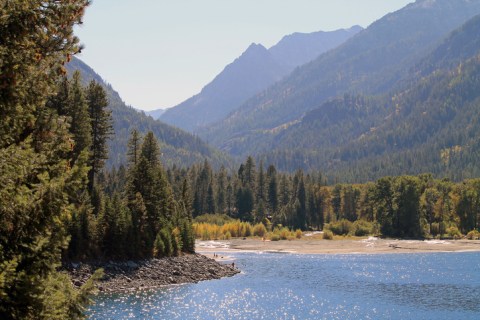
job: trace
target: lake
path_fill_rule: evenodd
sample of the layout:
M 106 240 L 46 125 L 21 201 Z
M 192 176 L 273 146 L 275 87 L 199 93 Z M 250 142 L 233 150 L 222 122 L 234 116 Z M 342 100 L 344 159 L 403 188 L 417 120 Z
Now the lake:
M 480 319 L 480 252 L 457 253 L 342 255 L 306 255 L 271 253 L 227 253 L 235 258 L 235 263 L 243 272 L 235 277 L 198 283 L 167 287 L 155 291 L 124 294 L 102 294 L 96 297 L 96 304 L 89 309 L 90 319 Z

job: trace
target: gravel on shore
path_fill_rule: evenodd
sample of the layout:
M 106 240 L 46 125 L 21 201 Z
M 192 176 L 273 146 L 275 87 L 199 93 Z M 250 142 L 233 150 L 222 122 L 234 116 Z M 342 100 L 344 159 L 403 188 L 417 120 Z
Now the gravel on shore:
M 182 256 L 138 261 L 114 262 L 115 261 L 104 262 L 76 263 L 71 262 L 64 265 L 64 269 L 69 273 L 75 286 L 79 287 L 85 283 L 95 270 L 103 267 L 105 275 L 97 285 L 99 291 L 110 292 L 120 292 L 143 289 L 141 290 L 153 289 L 167 285 L 189 283 L 196 283 L 200 281 L 218 279 L 225 277 L 230 277 L 240 272 L 231 264 L 222 264 L 212 259 L 200 254 L 190 254 Z

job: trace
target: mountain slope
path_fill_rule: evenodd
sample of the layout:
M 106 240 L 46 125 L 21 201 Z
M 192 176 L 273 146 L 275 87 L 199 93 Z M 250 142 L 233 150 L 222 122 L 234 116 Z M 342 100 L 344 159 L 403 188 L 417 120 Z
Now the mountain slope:
M 322 31 L 310 33 L 296 33 L 283 37 L 281 41 L 269 49 L 269 51 L 275 59 L 281 64 L 285 66 L 289 66 L 292 71 L 296 67 L 297 67 L 307 63 L 315 59 L 321 54 L 337 47 L 359 32 L 363 30 L 363 28 L 359 26 L 354 26 L 348 29 L 343 29 L 327 32 Z
M 167 110 L 164 109 L 155 109 L 157 110 L 147 111 L 145 113 L 150 116 L 154 119 L 159 119 L 162 114 Z
M 161 116 L 161 120 L 189 131 L 195 131 L 199 128 L 220 120 L 252 96 L 280 80 L 298 66 L 314 59 L 322 53 L 339 45 L 355 34 L 362 30 L 358 25 L 347 30 L 340 30 L 329 32 L 317 32 L 309 34 L 296 33 L 285 37 L 276 45 L 268 50 L 260 44 L 252 44 L 242 55 L 229 65 L 210 83 L 203 88 L 201 92 L 175 107 L 171 108 Z
M 201 92 L 177 106 L 169 109 L 161 116 L 161 120 L 186 130 L 192 131 L 213 121 L 217 121 L 243 102 L 247 98 L 264 89 L 276 81 L 280 80 L 289 70 L 276 62 L 266 48 L 258 44 L 252 44 L 243 54 L 232 63 L 227 66 L 213 81 L 203 88 Z
M 480 0 L 419 0 L 402 9 L 384 17 L 339 47 L 324 54 L 314 61 L 297 69 L 285 79 L 252 98 L 232 113 L 224 120 L 199 133 L 204 138 L 232 154 L 243 156 L 255 152 L 251 149 L 268 136 L 272 130 L 287 126 L 299 120 L 305 113 L 318 107 L 327 100 L 348 92 L 361 92 L 369 95 L 389 92 L 397 82 L 405 77 L 405 72 L 442 40 L 448 33 L 457 28 L 480 11 Z
M 330 101 L 307 113 L 300 121 L 274 135 L 265 143 L 273 150 L 263 156 L 283 169 L 290 167 L 302 167 L 319 169 L 351 181 L 364 181 L 386 175 L 413 174 L 428 172 L 458 180 L 480 175 L 478 163 L 480 152 L 480 41 L 480 14 L 454 32 L 434 50 L 424 58 L 420 59 L 405 78 L 390 94 L 373 97 L 347 95 Z
M 206 144 L 197 137 L 178 129 L 153 119 L 145 114 L 125 105 L 118 94 L 110 85 L 105 83 L 101 77 L 91 68 L 79 59 L 75 58 L 67 65 L 67 69 L 71 74 L 75 69 L 81 72 L 83 81 L 87 83 L 93 79 L 105 87 L 109 101 L 109 108 L 112 112 L 113 124 L 115 135 L 113 139 L 109 141 L 109 158 L 107 162 L 107 166 L 118 166 L 125 163 L 128 139 L 132 130 L 137 129 L 140 133 L 144 134 L 152 130 L 159 141 L 162 154 L 162 160 L 168 165 L 174 164 L 184 166 L 203 161 L 207 159 L 215 165 L 226 163 L 226 156 L 222 154 Z

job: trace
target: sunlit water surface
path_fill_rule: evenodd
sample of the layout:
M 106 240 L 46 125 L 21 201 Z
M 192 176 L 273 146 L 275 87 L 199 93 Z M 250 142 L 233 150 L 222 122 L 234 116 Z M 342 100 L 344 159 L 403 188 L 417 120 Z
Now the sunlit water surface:
M 306 255 L 267 253 L 235 253 L 236 265 L 242 270 L 241 274 L 231 278 L 163 288 L 155 291 L 125 294 L 103 295 L 96 297 L 96 303 L 89 311 L 90 319 L 321 319 L 480 319 L 480 253 L 447 253 L 368 255 Z

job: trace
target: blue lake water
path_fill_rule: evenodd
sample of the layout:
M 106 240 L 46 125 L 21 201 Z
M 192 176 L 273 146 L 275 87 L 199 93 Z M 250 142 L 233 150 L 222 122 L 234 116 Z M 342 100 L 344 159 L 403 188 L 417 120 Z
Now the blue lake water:
M 103 295 L 96 297 L 96 303 L 89 311 L 90 319 L 319 319 L 480 319 L 480 253 L 449 253 L 366 255 L 305 255 L 270 253 L 235 253 L 236 265 L 242 270 L 241 274 L 231 278 L 163 288 L 155 291 L 125 294 Z

